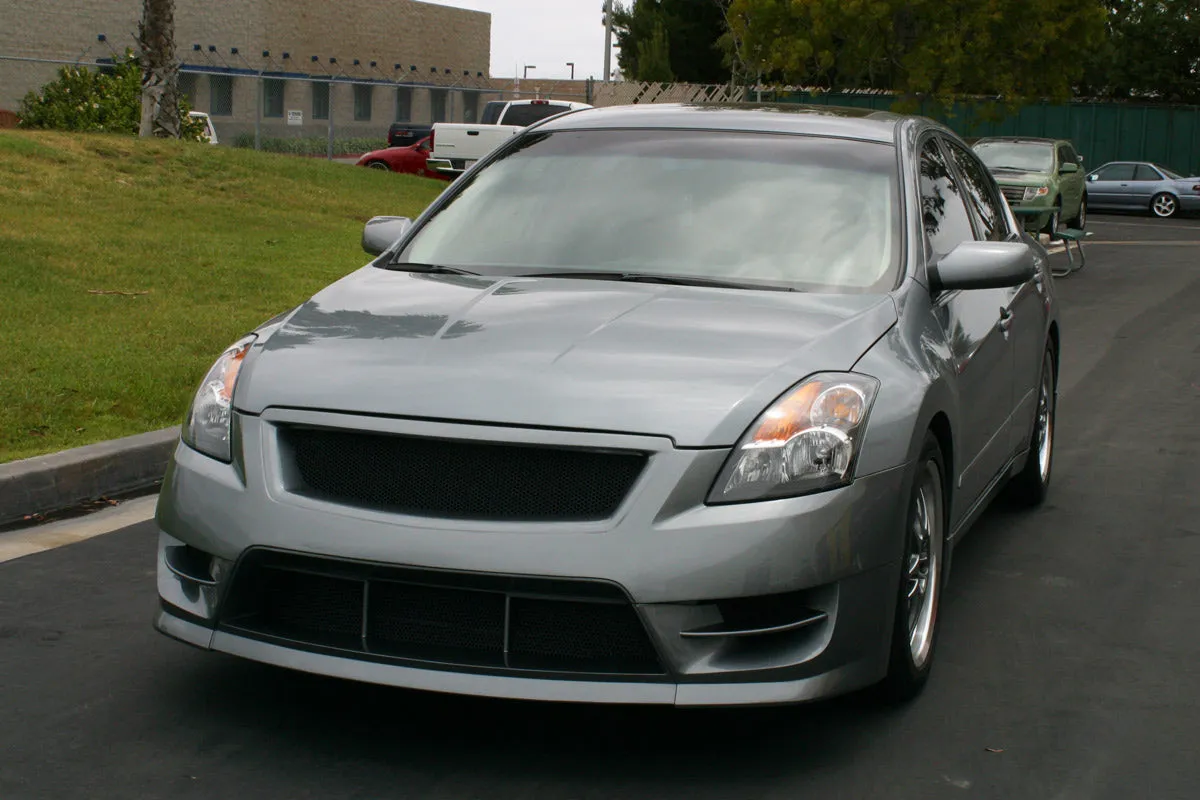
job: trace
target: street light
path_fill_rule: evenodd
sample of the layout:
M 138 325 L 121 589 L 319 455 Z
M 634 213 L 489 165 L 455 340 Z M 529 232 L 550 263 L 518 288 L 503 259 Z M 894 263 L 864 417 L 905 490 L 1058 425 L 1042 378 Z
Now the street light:
M 574 69 L 575 65 L 574 62 L 566 62 L 568 67 L 570 68 L 570 78 L 573 82 L 574 78 Z
M 528 71 L 531 69 L 536 69 L 536 65 L 526 65 L 524 68 L 524 73 L 523 77 L 526 78 L 528 77 Z

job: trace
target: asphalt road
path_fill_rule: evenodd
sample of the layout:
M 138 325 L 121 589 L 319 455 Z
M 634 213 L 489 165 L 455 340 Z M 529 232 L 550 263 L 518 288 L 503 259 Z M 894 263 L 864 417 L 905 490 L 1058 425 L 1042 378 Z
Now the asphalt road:
M 1200 792 L 1200 454 L 1200 223 L 1095 216 L 1086 270 L 1058 282 L 1065 318 L 1062 388 L 1054 482 L 1048 505 L 1031 515 L 995 508 L 959 548 L 944 604 L 938 659 L 927 693 L 906 708 L 883 711 L 851 698 L 802 708 L 708 711 L 552 706 L 419 694 L 295 674 L 197 651 L 152 632 L 154 535 L 151 522 L 0 565 L 0 798 L 402 798 L 477 800 L 864 798 L 1001 798 L 1010 799 L 1196 798 Z

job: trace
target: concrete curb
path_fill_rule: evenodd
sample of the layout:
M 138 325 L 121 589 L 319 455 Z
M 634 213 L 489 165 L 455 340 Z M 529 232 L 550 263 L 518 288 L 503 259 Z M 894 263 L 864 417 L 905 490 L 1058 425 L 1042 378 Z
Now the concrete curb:
M 0 526 L 22 521 L 27 515 L 57 511 L 97 498 L 151 487 L 162 479 L 178 440 L 180 429 L 176 426 L 155 431 L 0 465 Z

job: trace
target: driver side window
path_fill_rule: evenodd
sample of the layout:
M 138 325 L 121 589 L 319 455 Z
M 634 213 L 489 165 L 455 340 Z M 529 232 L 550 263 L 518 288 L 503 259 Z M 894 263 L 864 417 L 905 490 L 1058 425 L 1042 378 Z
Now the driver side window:
M 962 188 L 958 183 L 936 141 L 930 138 L 925 144 L 921 153 L 919 172 L 922 220 L 925 233 L 927 263 L 931 263 L 943 257 L 964 241 L 970 241 L 976 238 Z

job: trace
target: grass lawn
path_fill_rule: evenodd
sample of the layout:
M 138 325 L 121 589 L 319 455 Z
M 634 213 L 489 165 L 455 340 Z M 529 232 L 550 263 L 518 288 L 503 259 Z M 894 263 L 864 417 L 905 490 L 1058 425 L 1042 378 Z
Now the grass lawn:
M 305 300 L 321 287 L 365 264 L 369 257 L 360 248 L 362 224 L 377 213 L 415 216 L 446 187 L 442 182 L 308 159 L 172 141 L 154 141 L 118 136 L 0 130 L 0 463 L 178 424 L 203 374 L 223 348 L 262 321 Z

